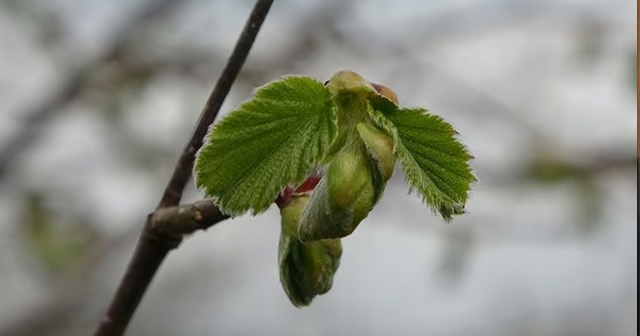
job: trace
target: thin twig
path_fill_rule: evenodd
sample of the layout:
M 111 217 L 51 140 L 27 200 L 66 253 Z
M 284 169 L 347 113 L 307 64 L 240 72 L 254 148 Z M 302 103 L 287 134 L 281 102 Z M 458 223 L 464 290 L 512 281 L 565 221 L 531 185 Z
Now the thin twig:
M 174 236 L 181 236 L 193 233 L 199 230 L 205 230 L 217 223 L 230 217 L 227 214 L 223 214 L 212 199 L 205 199 L 193 203 L 165 208 L 159 209 L 152 214 L 150 220 L 151 225 L 156 230 Z
M 111 304 L 94 334 L 96 336 L 118 336 L 123 334 L 131 318 L 159 267 L 168 253 L 179 245 L 182 239 L 182 235 L 174 235 L 160 230 L 153 225 L 154 214 L 149 214 L 133 256 L 122 279 Z M 183 191 L 191 175 L 196 152 L 201 147 L 204 136 L 216 117 L 221 106 L 245 61 L 269 10 L 274 0 L 258 0 L 255 5 L 247 21 L 225 68 L 207 101 L 191 138 L 180 157 L 170 180 L 156 210 L 178 205 L 182 197 Z M 211 220 L 210 225 L 217 223 Z M 224 220 L 222 216 L 216 220 Z
M 273 1 L 258 0 L 233 51 L 223 72 L 206 102 L 190 141 L 185 148 L 176 166 L 170 181 L 158 206 L 160 208 L 178 204 L 185 186 L 190 178 L 197 150 L 202 146 L 203 140 L 209 127 L 215 119 L 232 85 L 235 81 L 254 42 L 258 32 Z

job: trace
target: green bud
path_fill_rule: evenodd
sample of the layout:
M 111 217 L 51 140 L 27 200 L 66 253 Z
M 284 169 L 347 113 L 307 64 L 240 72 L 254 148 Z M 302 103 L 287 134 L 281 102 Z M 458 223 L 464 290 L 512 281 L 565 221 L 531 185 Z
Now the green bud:
M 377 128 L 371 125 L 363 123 L 359 123 L 356 128 L 362 140 L 366 147 L 368 152 L 375 160 L 377 164 L 383 180 L 388 181 L 392 174 L 395 166 L 396 158 L 393 141 L 389 136 Z
M 356 127 L 358 136 L 352 137 L 353 141 L 338 152 L 329 165 L 325 175 L 312 193 L 309 203 L 305 208 L 302 214 L 298 231 L 298 238 L 303 241 L 314 241 L 322 239 L 329 239 L 342 238 L 351 234 L 368 215 L 380 198 L 387 182 L 393 173 L 396 158 L 391 137 L 374 127 L 360 122 Z
M 352 148 L 346 148 L 336 155 L 333 161 L 330 165 L 326 174 L 327 190 L 329 197 L 329 207 L 332 211 L 339 212 L 343 212 L 351 209 L 357 200 L 361 197 L 364 190 L 368 187 L 371 182 L 371 173 L 367 165 L 367 158 L 362 151 Z
M 362 141 L 366 149 L 366 153 L 367 163 L 371 178 L 370 182 L 363 191 L 361 196 L 354 205 L 353 217 L 354 229 L 361 221 L 365 219 L 381 197 L 387 182 L 392 175 L 395 166 L 396 156 L 394 152 L 394 147 L 392 139 L 380 130 L 371 125 L 360 123 L 356 127 Z
M 309 200 L 309 195 L 302 195 L 293 195 L 287 205 L 281 210 L 282 220 L 282 231 L 280 236 L 278 257 L 281 283 L 285 292 L 294 306 L 301 307 L 309 305 L 315 297 L 326 293 L 331 289 L 334 276 L 339 266 L 342 250 L 340 239 L 330 239 L 304 243 L 297 238 L 296 234 L 302 209 L 306 206 Z
M 371 189 L 371 173 L 367 165 L 366 157 L 361 150 L 343 149 L 334 158 L 330 164 L 325 175 L 312 193 L 309 203 L 305 208 L 301 216 L 298 231 L 298 238 L 303 241 L 314 241 L 322 239 L 332 239 L 346 237 L 354 231 L 359 222 L 354 221 L 354 210 L 356 203 L 372 204 L 373 196 Z

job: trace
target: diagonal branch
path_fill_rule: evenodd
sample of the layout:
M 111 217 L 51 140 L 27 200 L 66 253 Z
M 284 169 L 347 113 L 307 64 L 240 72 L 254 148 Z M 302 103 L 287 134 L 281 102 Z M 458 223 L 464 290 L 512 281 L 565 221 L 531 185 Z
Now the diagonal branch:
M 183 191 L 191 175 L 195 158 L 195 154 L 203 144 L 203 139 L 209 127 L 213 123 L 232 85 L 235 81 L 246 59 L 260 28 L 273 1 L 258 0 L 238 40 L 223 72 L 206 102 L 196 127 L 190 140 L 182 153 L 158 207 L 159 208 L 178 204 L 182 196 Z
M 166 229 L 160 230 L 158 225 L 154 225 L 154 219 L 163 218 L 163 213 L 170 210 L 165 208 L 178 205 L 182 197 L 183 191 L 191 175 L 196 153 L 201 146 L 207 130 L 216 117 L 223 102 L 242 67 L 272 4 L 274 0 L 258 0 L 255 5 L 247 21 L 225 68 L 207 101 L 191 138 L 180 157 L 170 180 L 155 213 L 148 215 L 136 249 L 111 303 L 106 313 L 93 336 L 118 336 L 123 334 L 152 279 L 168 253 L 179 245 L 182 239 L 181 235 Z M 227 217 L 221 215 L 215 218 L 220 221 Z M 212 220 L 209 225 L 217 223 Z

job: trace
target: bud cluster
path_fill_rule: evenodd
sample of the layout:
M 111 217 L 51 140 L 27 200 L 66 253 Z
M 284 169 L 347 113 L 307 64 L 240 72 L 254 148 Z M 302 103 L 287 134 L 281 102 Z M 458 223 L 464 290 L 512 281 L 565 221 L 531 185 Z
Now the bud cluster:
M 315 296 L 326 293 L 331 288 L 334 276 L 339 266 L 342 253 L 341 239 L 351 234 L 367 216 L 380 199 L 384 189 L 393 172 L 396 160 L 392 138 L 366 119 L 344 128 L 345 140 L 344 144 L 331 159 L 322 177 L 312 176 L 295 189 L 286 187 L 276 201 L 281 210 L 282 219 L 281 224 L 282 229 L 279 246 L 279 259 L 280 279 L 286 293 L 293 304 L 298 307 L 308 305 Z M 372 87 L 378 92 L 397 104 L 397 99 L 394 92 L 385 87 L 377 84 Z

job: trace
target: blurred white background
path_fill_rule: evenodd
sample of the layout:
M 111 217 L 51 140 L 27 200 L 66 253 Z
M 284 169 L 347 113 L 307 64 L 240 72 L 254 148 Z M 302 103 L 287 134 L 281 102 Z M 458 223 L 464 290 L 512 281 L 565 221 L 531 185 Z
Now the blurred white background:
M 187 239 L 166 261 L 134 317 L 127 335 L 581 335 L 637 335 L 636 96 L 636 1 L 558 0 L 305 1 L 277 0 L 273 7 L 244 68 L 222 109 L 223 115 L 249 97 L 253 88 L 291 72 L 326 79 L 339 69 L 351 69 L 396 91 L 403 105 L 426 107 L 453 124 L 476 158 L 473 164 L 479 179 L 468 205 L 469 214 L 446 224 L 432 213 L 405 187 L 401 170 L 397 169 L 379 206 L 344 243 L 344 255 L 332 290 L 302 310 L 292 307 L 281 288 L 277 271 L 278 209 L 274 207 L 262 216 L 231 219 Z M 95 327 L 125 269 L 145 215 L 155 206 L 202 107 L 227 58 L 254 1 L 154 0 L 0 0 L 0 335 L 88 335 Z M 202 197 L 191 187 L 184 202 Z

